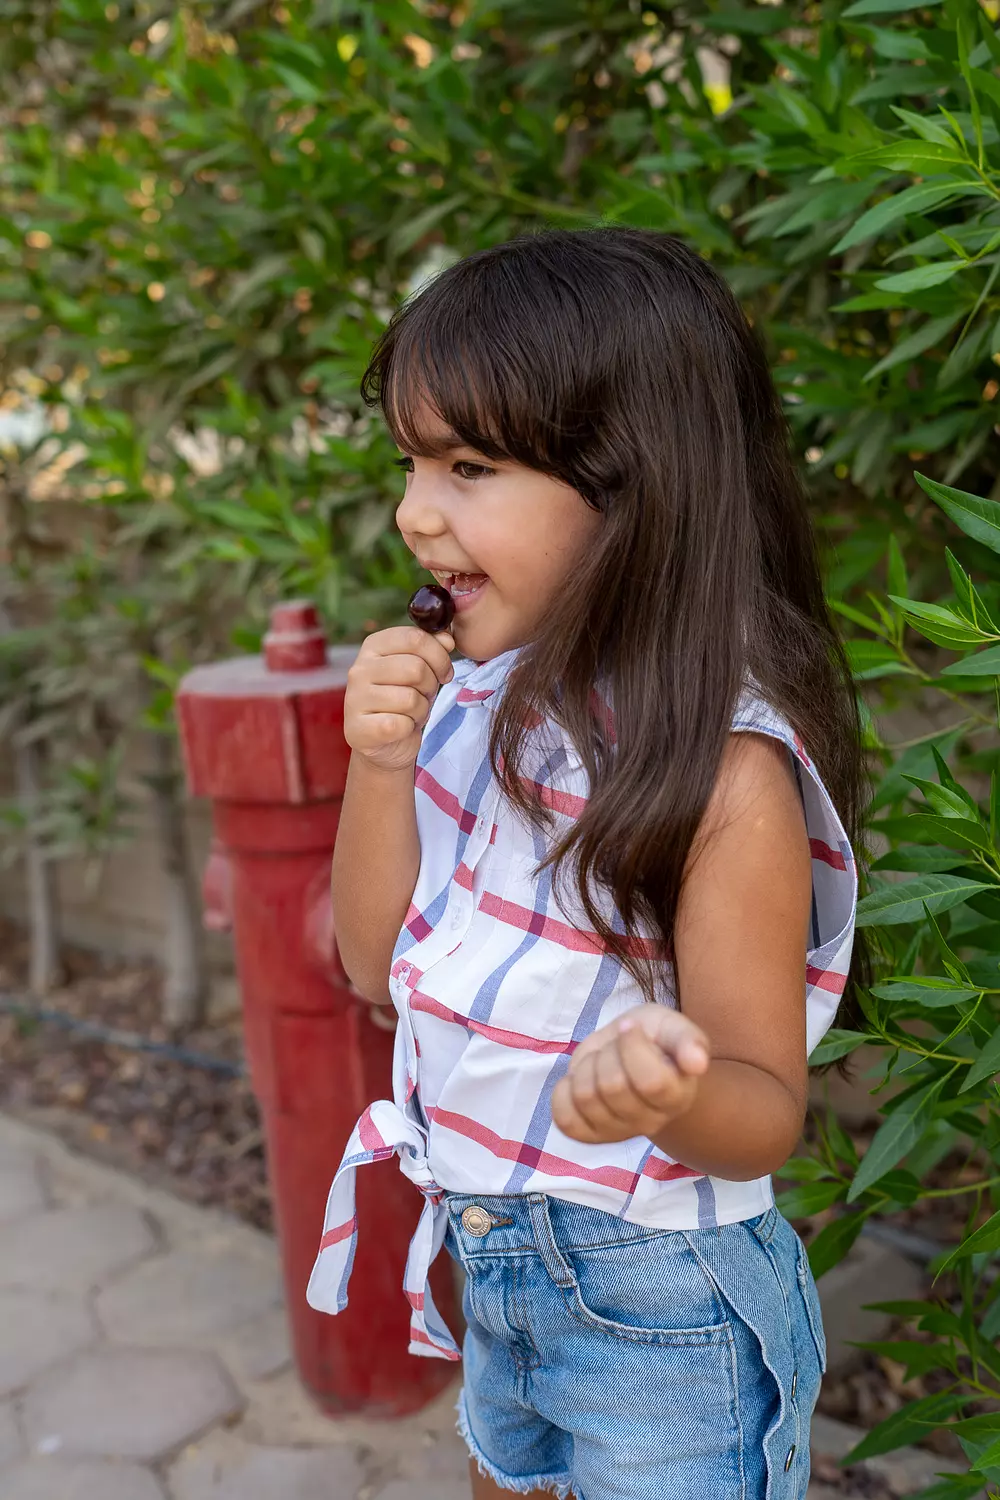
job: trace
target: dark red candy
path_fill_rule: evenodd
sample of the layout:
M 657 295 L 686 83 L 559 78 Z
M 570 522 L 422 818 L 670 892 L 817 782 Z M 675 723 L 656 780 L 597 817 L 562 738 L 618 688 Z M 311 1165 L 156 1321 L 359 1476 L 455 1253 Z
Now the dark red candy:
M 437 583 L 419 587 L 409 601 L 408 612 L 411 621 L 422 629 L 430 633 L 436 633 L 450 628 L 454 615 L 454 603 L 449 591 Z

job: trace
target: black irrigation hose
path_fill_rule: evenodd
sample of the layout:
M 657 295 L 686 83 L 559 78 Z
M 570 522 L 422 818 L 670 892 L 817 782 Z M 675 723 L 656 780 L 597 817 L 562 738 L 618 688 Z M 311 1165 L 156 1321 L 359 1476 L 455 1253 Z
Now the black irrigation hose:
M 183 1047 L 154 1041 L 139 1034 L 80 1019 L 65 1012 L 37 1005 L 9 994 L 0 992 L 0 1012 L 31 1020 L 53 1024 L 85 1038 L 128 1049 L 158 1055 L 183 1064 L 230 1077 L 246 1077 L 246 1069 L 242 1064 L 215 1057 Z

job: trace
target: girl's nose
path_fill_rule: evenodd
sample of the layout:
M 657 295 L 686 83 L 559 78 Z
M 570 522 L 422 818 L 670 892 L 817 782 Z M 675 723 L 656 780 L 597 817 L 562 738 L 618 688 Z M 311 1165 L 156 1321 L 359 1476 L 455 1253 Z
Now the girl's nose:
M 422 535 L 431 537 L 440 535 L 447 529 L 441 511 L 434 498 L 435 487 L 428 477 L 411 474 L 408 478 L 405 492 L 397 507 L 395 518 L 399 530 L 404 533 Z

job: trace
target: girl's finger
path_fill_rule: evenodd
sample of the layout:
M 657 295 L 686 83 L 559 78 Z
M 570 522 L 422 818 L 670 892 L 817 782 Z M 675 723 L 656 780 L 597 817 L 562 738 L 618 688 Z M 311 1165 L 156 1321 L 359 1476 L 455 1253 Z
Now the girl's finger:
M 587 1123 L 581 1114 L 574 1099 L 570 1080 L 568 1076 L 560 1080 L 553 1092 L 551 1105 L 553 1121 L 560 1130 L 571 1138 L 587 1144 L 594 1144 L 597 1140 L 595 1132 Z
M 639 1028 L 627 1030 L 621 1039 L 619 1049 L 623 1069 L 634 1092 L 649 1109 L 659 1112 L 671 1110 L 682 1102 L 691 1084 L 680 1072 L 671 1059 Z
M 702 1075 L 709 1065 L 710 1049 L 707 1038 L 700 1028 L 680 1013 L 659 1005 L 649 1005 L 631 1012 L 624 1020 L 624 1026 L 627 1031 L 639 1029 L 665 1054 L 669 1056 L 684 1074 Z
M 600 1053 L 590 1053 L 569 1079 L 573 1103 L 582 1120 L 594 1133 L 596 1139 L 600 1138 L 600 1132 L 606 1129 L 611 1119 L 601 1097 L 597 1074 L 597 1061 Z
M 598 1052 L 606 1045 L 609 1034 L 613 1031 L 613 1026 L 605 1026 L 592 1033 L 577 1044 L 572 1055 L 569 1073 L 575 1072 L 587 1057 Z
M 611 1120 L 617 1123 L 628 1123 L 630 1117 L 634 1118 L 637 1100 L 628 1075 L 623 1064 L 617 1039 L 596 1053 L 594 1059 L 595 1081 L 599 1098 Z

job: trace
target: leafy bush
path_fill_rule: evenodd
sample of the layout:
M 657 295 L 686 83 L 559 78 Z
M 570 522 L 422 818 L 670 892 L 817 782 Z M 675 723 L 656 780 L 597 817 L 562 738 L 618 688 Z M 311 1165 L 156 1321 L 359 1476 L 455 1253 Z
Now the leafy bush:
M 897 1213 L 923 1199 L 966 1197 L 968 1208 L 962 1242 L 939 1257 L 936 1270 L 947 1275 L 940 1294 L 929 1301 L 880 1304 L 884 1310 L 913 1323 L 919 1337 L 866 1346 L 932 1382 L 932 1392 L 907 1404 L 871 1432 L 852 1455 L 857 1460 L 896 1448 L 943 1426 L 956 1433 L 970 1468 L 926 1492 L 936 1500 L 956 1500 L 1000 1481 L 1000 1281 L 995 1272 L 1000 1243 L 1000 957 L 1000 775 L 994 763 L 1000 714 L 1000 505 L 917 475 L 920 485 L 962 531 L 978 541 L 993 559 L 987 582 L 978 587 L 948 550 L 952 590 L 946 603 L 913 600 L 898 552 L 892 560 L 890 594 L 875 615 L 856 619 L 901 675 L 920 673 L 904 643 L 907 625 L 959 658 L 936 668 L 934 680 L 966 713 L 940 741 L 950 750 L 961 736 L 988 736 L 987 760 L 994 762 L 986 796 L 981 799 L 955 776 L 933 738 L 917 743 L 900 755 L 880 784 L 873 828 L 897 845 L 872 867 L 885 874 L 858 905 L 858 925 L 878 927 L 887 949 L 887 972 L 863 999 L 866 1032 L 830 1031 L 812 1058 L 830 1062 L 873 1040 L 882 1047 L 882 1076 L 872 1092 L 895 1088 L 881 1105 L 882 1122 L 860 1161 L 853 1142 L 831 1114 L 815 1155 L 790 1162 L 783 1175 L 797 1184 L 778 1200 L 785 1211 L 801 1216 L 844 1205 L 809 1245 L 814 1272 L 820 1276 L 845 1255 L 870 1217 Z M 946 1187 L 931 1187 L 927 1174 L 948 1158 L 965 1169 Z M 898 812 L 912 787 L 921 795 L 919 811 Z M 982 689 L 997 692 L 995 712 L 983 713 Z

